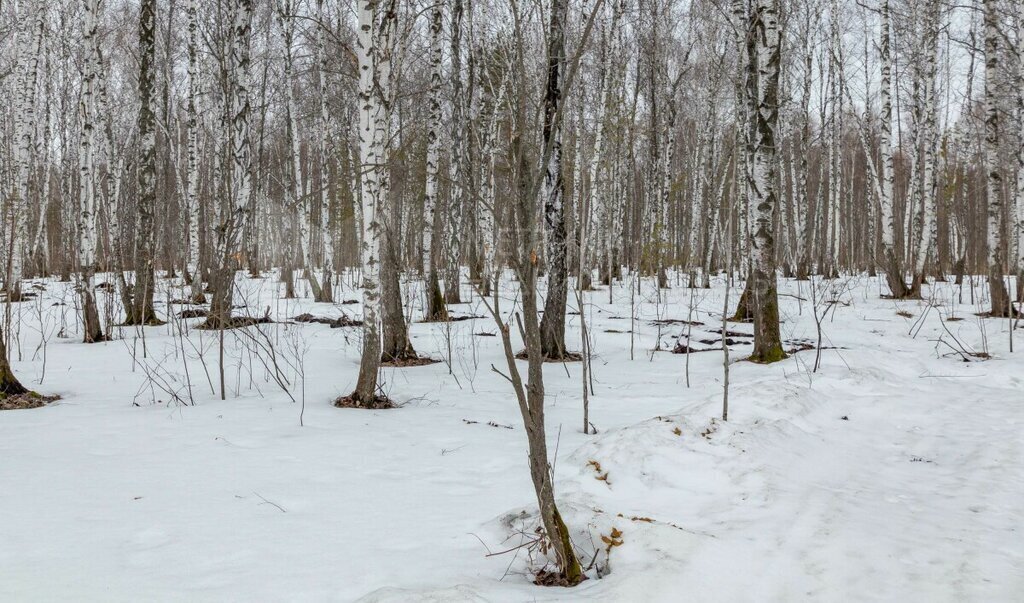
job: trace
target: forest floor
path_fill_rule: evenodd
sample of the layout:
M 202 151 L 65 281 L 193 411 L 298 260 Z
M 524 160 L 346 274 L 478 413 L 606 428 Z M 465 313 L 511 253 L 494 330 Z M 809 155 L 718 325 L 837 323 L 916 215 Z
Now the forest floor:
M 985 307 L 983 281 L 925 287 L 926 301 L 883 300 L 877 278 L 853 277 L 814 283 L 780 282 L 782 330 L 788 349 L 816 344 L 815 312 L 825 312 L 821 366 L 814 372 L 816 350 L 805 350 L 769 367 L 746 362 L 752 324 L 730 323 L 729 421 L 721 421 L 723 362 L 719 332 L 725 287 L 720 277 L 711 290 L 616 286 L 611 304 L 607 288 L 584 294 L 584 313 L 592 338 L 593 391 L 589 413 L 598 435 L 583 434 L 581 363 L 546 365 L 547 429 L 559 504 L 585 562 L 597 555 L 587 581 L 571 590 L 533 586 L 530 573 L 542 564 L 532 540 L 536 506 L 527 468 L 526 439 L 512 390 L 497 370 L 508 371 L 492 318 L 443 323 L 420 323 L 421 295 L 409 284 L 412 341 L 418 351 L 443 361 L 427 366 L 382 369 L 384 389 L 401 408 L 376 411 L 334 408 L 330 402 L 355 387 L 362 330 L 288 321 L 298 315 L 359 318 L 359 305 L 281 299 L 274 275 L 257 279 L 241 278 L 240 312 L 280 321 L 224 333 L 226 401 L 218 399 L 218 333 L 193 329 L 202 319 L 178 319 L 180 289 L 164 280 L 157 312 L 172 319 L 164 327 L 115 328 L 112 342 L 82 345 L 75 294 L 67 284 L 37 280 L 38 298 L 11 306 L 13 367 L 26 386 L 62 399 L 40 409 L 0 411 L 0 601 L 796 601 L 1021 601 L 1024 586 L 1024 328 L 1015 330 L 1012 354 L 1009 321 L 976 317 Z M 453 314 L 486 317 L 488 311 L 475 296 Z M 580 350 L 579 314 L 569 316 L 568 347 Z M 693 355 L 669 353 L 689 333 Z M 513 307 L 514 285 L 505 281 L 503 310 Z M 336 298 L 360 299 L 347 283 Z

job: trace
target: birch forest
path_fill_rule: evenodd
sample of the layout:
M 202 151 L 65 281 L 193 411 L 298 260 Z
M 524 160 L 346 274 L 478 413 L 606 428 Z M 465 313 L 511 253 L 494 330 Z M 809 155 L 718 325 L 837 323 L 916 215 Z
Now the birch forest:
M 1019 601 L 1024 594 L 1024 350 L 1024 94 L 1024 0 L 0 0 L 0 505 L 0 601 L 158 601 Z

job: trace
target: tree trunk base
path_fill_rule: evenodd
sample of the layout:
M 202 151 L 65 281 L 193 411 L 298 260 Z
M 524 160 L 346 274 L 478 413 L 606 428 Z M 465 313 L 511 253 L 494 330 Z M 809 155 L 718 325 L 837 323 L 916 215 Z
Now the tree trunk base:
M 371 410 L 393 409 L 398 407 L 390 399 L 384 396 L 377 395 L 368 400 L 362 400 L 355 392 L 347 396 L 340 397 L 333 401 L 333 405 L 338 408 L 347 408 Z
M 305 271 L 305 276 L 313 295 L 314 303 L 333 303 L 333 290 L 330 271 L 325 271 L 324 278 L 322 283 L 317 280 L 316 276 L 308 267 Z
M 664 267 L 660 267 L 657 272 L 657 280 L 659 289 L 669 289 L 670 287 L 668 281 L 667 271 Z
M 1003 318 L 1017 317 L 1019 314 L 1013 307 L 1003 279 L 1001 275 L 989 275 L 989 281 L 991 304 L 991 309 L 987 316 Z
M 17 396 L 29 393 L 29 390 L 23 386 L 13 373 L 11 369 L 7 364 L 6 357 L 0 359 L 0 398 L 7 396 Z
M 449 284 L 445 290 L 444 297 L 446 304 L 450 305 L 463 303 L 461 296 L 460 287 L 457 285 L 453 285 Z
M 581 272 L 578 285 L 580 291 L 593 291 L 593 279 L 591 271 L 586 269 Z
M 22 282 L 18 282 L 13 284 L 4 292 L 6 295 L 6 301 L 13 303 L 19 303 L 28 301 L 35 295 L 30 293 L 24 292 Z
M 32 391 L 26 391 L 19 394 L 6 394 L 0 393 L 0 411 L 11 410 L 19 410 L 40 408 L 60 399 L 60 396 L 44 396 Z
M 83 306 L 82 310 L 83 322 L 83 343 L 95 343 L 109 340 L 103 332 L 94 295 L 89 285 L 83 284 L 82 293 L 82 298 Z
M 141 319 L 136 316 L 134 312 L 129 312 L 124 321 L 118 325 L 123 327 L 134 326 L 161 326 L 166 324 L 166 322 L 156 317 L 156 314 L 150 314 Z
M 399 368 L 425 366 L 437 363 L 441 361 L 429 357 L 419 356 L 414 352 L 411 354 L 405 354 L 398 356 L 394 356 L 387 354 L 383 354 L 381 360 L 381 365 L 390 367 Z
M 570 351 L 563 351 L 559 354 L 546 354 L 542 356 L 542 361 L 546 363 L 556 363 L 579 362 L 583 360 L 582 354 Z M 517 360 L 529 360 L 528 351 L 524 349 L 514 355 Z
M 771 348 L 763 352 L 753 354 L 747 359 L 751 362 L 758 364 L 769 364 L 783 360 L 789 357 L 788 356 L 780 344 Z
M 910 287 L 905 282 L 901 274 L 890 269 L 886 273 L 886 279 L 891 293 L 890 298 L 897 300 L 905 300 L 920 299 L 920 287 L 918 284 L 916 292 L 913 281 Z
M 444 322 L 448 320 L 448 314 L 444 297 L 441 291 L 438 279 L 436 274 L 428 275 L 426 286 L 427 306 L 424 320 L 430 322 Z
M 288 267 L 283 270 L 281 277 L 281 279 L 285 286 L 284 299 L 296 299 L 294 272 L 292 268 Z

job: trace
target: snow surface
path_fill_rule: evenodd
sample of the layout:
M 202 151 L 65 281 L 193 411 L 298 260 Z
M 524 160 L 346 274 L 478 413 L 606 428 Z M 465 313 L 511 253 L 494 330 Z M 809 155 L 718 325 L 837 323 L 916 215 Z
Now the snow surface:
M 722 354 L 710 329 L 719 328 L 725 283 L 720 277 L 709 292 L 676 285 L 659 296 L 646 280 L 639 294 L 618 285 L 612 305 L 606 289 L 585 294 L 585 313 L 593 338 L 594 393 L 589 404 L 599 435 L 582 434 L 580 364 L 546 366 L 549 447 L 555 458 L 556 494 L 581 555 L 600 553 L 590 579 L 572 590 L 533 586 L 525 549 L 488 556 L 518 546 L 536 525 L 536 505 L 527 470 L 525 436 L 510 385 L 490 367 L 506 371 L 498 336 L 490 318 L 442 324 L 411 324 L 414 346 L 445 363 L 383 371 L 386 390 L 403 408 L 383 411 L 337 410 L 329 401 L 352 390 L 357 375 L 360 329 L 282 323 L 225 334 L 228 400 L 216 396 L 217 334 L 189 329 L 187 342 L 174 334 L 198 318 L 161 327 L 117 329 L 114 342 L 81 344 L 74 295 L 68 285 L 45 280 L 39 299 L 12 306 L 14 370 L 28 386 L 64 399 L 46 408 L 0 412 L 0 601 L 1024 601 L 1024 328 L 1015 331 L 1017 353 L 1011 353 L 1009 321 L 975 317 L 985 306 L 983 283 L 928 287 L 930 302 L 881 300 L 879 280 L 856 276 L 814 286 L 786 279 L 780 286 L 784 338 L 815 340 L 812 298 L 839 300 L 823 322 L 826 350 L 815 374 L 813 349 L 768 367 L 740 361 L 750 347 L 733 338 L 729 422 L 721 422 Z M 358 316 L 358 306 L 279 299 L 276 278 L 241 279 L 243 311 L 284 320 L 302 313 Z M 657 319 L 697 320 L 692 347 L 717 349 L 689 355 L 690 388 L 685 384 L 686 356 L 668 353 L 688 326 L 652 324 Z M 265 364 L 272 345 L 291 395 L 275 382 Z M 188 402 L 188 378 L 195 405 L 184 405 L 147 380 L 147 373 Z M 487 311 L 476 297 L 454 313 L 484 316 Z M 158 310 L 162 315 L 181 287 L 165 285 Z M 579 316 L 570 316 L 569 347 L 579 349 Z M 619 529 L 622 543 L 607 554 L 601 537 Z M 422 298 L 413 282 L 407 300 L 418 318 Z M 991 360 L 954 353 L 951 348 L 991 353 Z M 504 310 L 513 305 L 514 285 L 506 281 Z M 337 298 L 359 299 L 346 283 Z M 750 332 L 750 325 L 730 323 L 729 330 Z

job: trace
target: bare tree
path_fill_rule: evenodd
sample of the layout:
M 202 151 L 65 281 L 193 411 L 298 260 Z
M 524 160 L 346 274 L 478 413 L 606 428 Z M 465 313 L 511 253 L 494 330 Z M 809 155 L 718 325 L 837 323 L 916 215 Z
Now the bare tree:
M 358 380 L 354 391 L 346 399 L 349 406 L 372 408 L 387 402 L 377 395 L 377 380 L 381 359 L 381 251 L 389 189 L 387 166 L 389 152 L 392 61 L 392 44 L 397 17 L 395 1 L 359 0 L 357 7 L 359 23 L 357 49 L 359 72 L 359 99 L 360 195 L 362 211 L 362 233 L 361 250 L 363 305 L 363 348 Z
M 231 326 L 231 316 L 235 271 L 240 262 L 239 241 L 248 214 L 251 191 L 250 105 L 249 90 L 250 50 L 253 7 L 252 0 L 232 0 L 230 15 L 231 32 L 227 41 L 227 79 L 229 96 L 224 100 L 230 108 L 230 119 L 225 122 L 227 147 L 230 152 L 230 171 L 227 186 L 230 209 L 217 228 L 216 260 L 218 264 L 211 274 L 212 295 L 209 314 L 205 324 L 206 328 L 221 329 Z
M 188 69 L 187 128 L 187 177 L 186 192 L 187 216 L 187 249 L 185 275 L 190 285 L 192 302 L 205 303 L 202 287 L 201 268 L 199 262 L 200 245 L 199 168 L 199 118 L 197 104 L 200 92 L 199 71 L 199 31 L 197 7 L 197 0 L 189 0 L 187 5 L 188 25 Z
M 424 197 L 423 252 L 422 270 L 425 278 L 425 292 L 427 300 L 425 318 L 432 321 L 447 320 L 448 316 L 439 282 L 438 270 L 439 254 L 435 244 L 436 210 L 439 205 L 439 178 L 442 120 L 441 106 L 442 98 L 442 38 L 444 1 L 438 0 L 432 7 L 430 13 L 430 46 L 429 53 L 430 75 L 429 110 L 427 130 L 426 180 Z
M 36 101 L 45 26 L 46 3 L 38 2 L 27 2 L 23 19 L 24 29 L 19 26 L 15 43 L 18 56 L 16 69 L 15 144 L 15 154 L 16 178 L 14 182 L 11 228 L 7 236 L 7 265 L 6 291 L 8 301 L 15 302 L 22 300 L 21 282 L 24 275 L 24 260 L 28 244 L 28 206 L 36 129 Z
M 451 75 L 451 151 L 449 157 L 450 190 L 446 215 L 447 231 L 446 249 L 447 259 L 447 268 L 445 288 L 445 298 L 447 303 L 452 304 L 461 303 L 460 287 L 461 241 L 462 213 L 465 209 L 465 190 L 464 173 L 466 156 L 466 99 L 464 93 L 462 65 L 462 29 L 464 13 L 463 0 L 452 0 L 451 11 L 450 50 Z
M 82 299 L 83 339 L 86 344 L 102 341 L 104 337 L 96 302 L 94 275 L 96 260 L 97 236 L 96 215 L 97 211 L 96 180 L 94 157 L 94 94 L 97 56 L 93 39 L 96 35 L 98 6 L 98 0 L 86 0 L 84 4 L 85 12 L 82 38 L 85 55 L 79 106 L 81 129 L 79 148 L 79 192 L 78 259 L 81 270 L 80 286 Z
M 550 359 L 562 359 L 566 356 L 565 333 L 566 308 L 568 289 L 568 266 L 564 201 L 565 196 L 562 160 L 562 112 L 564 79 L 566 66 L 565 29 L 567 14 L 567 0 L 552 0 L 547 36 L 547 79 L 545 87 L 543 134 L 544 145 L 551 148 L 545 167 L 544 192 L 544 226 L 546 258 L 548 273 L 548 287 L 543 319 L 541 323 L 542 336 L 541 343 L 544 357 Z
M 139 95 L 138 134 L 140 143 L 138 177 L 138 228 L 136 233 L 135 268 L 135 279 L 131 300 L 131 307 L 126 309 L 125 324 L 140 325 L 159 324 L 153 305 L 155 286 L 154 256 L 155 236 L 154 214 L 157 194 L 156 151 L 156 117 L 154 105 L 155 100 L 156 54 L 155 50 L 156 0 L 141 0 L 139 19 Z
M 1000 156 L 1000 135 L 999 108 L 996 97 L 1001 33 L 999 28 L 1000 10 L 997 0 L 983 0 L 984 16 L 985 80 L 984 87 L 985 109 L 985 166 L 987 177 L 987 226 L 988 275 L 991 303 L 991 316 L 1008 317 L 1012 309 L 1009 295 L 1003 278 L 1004 252 L 1004 235 L 1002 219 L 1002 178 Z
M 757 103 L 752 130 L 752 177 L 749 187 L 755 222 L 751 240 L 754 327 L 755 339 L 752 360 L 768 363 L 786 358 L 781 343 L 776 277 L 774 230 L 774 215 L 776 204 L 776 132 L 779 110 L 780 35 L 776 0 L 756 0 L 750 15 L 750 29 L 747 35 L 748 54 L 751 65 L 749 78 L 757 84 L 747 86 Z

